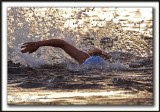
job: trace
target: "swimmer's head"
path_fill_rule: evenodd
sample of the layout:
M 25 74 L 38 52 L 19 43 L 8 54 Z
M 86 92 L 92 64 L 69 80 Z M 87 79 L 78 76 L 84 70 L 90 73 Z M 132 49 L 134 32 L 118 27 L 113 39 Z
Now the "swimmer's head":
M 92 49 L 91 47 L 88 51 L 88 54 L 92 56 L 101 55 L 102 54 L 102 50 L 99 49 L 94 47 Z

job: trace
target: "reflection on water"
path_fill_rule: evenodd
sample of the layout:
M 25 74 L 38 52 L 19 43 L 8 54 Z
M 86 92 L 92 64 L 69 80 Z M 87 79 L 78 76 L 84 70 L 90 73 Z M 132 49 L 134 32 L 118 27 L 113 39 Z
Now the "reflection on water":
M 139 104 L 146 105 L 150 105 L 151 102 L 152 104 L 151 96 L 152 98 L 152 94 L 144 92 L 138 92 L 133 93 L 129 91 L 105 91 L 99 90 L 95 91 L 91 90 L 83 91 L 78 90 L 74 91 L 67 92 L 67 91 L 60 92 L 56 91 L 50 91 L 44 90 L 46 91 L 38 90 L 29 90 L 33 92 L 28 92 L 25 90 L 21 90 L 24 92 L 19 92 L 15 94 L 13 93 L 9 94 L 8 97 L 8 103 L 11 104 L 19 104 L 17 105 L 26 104 L 48 104 L 65 105 L 72 104 L 72 105 L 97 104 L 103 104 L 101 105 L 107 104 L 112 105 L 116 104 L 123 105 L 129 105 L 138 103 Z
M 65 104 L 63 105 L 72 104 L 74 105 L 79 104 L 97 104 L 108 105 L 106 104 L 112 105 L 116 104 L 123 105 L 138 105 L 136 104 L 145 105 L 152 105 L 153 82 L 152 77 L 153 76 L 152 72 L 152 68 L 148 69 L 143 68 L 139 69 L 135 69 L 131 71 L 124 71 L 112 69 L 113 70 L 94 69 L 86 71 L 70 71 L 64 64 L 49 66 L 45 66 L 38 68 L 31 68 L 21 67 L 10 62 L 9 61 L 9 65 L 8 72 L 9 70 L 8 79 L 8 104 L 14 104 L 18 105 L 29 104 L 54 104 L 58 105 Z
M 152 105 L 152 65 L 152 52 L 153 54 L 152 41 L 153 38 L 152 33 L 153 22 L 152 18 L 153 8 L 33 8 L 21 8 L 23 7 L 15 8 L 8 8 L 7 22 L 8 28 L 7 36 L 8 40 L 8 61 L 12 62 L 14 66 L 8 68 L 9 73 L 8 76 L 8 104 L 84 104 L 122 104 L 126 105 L 133 104 Z M 38 49 L 35 53 L 29 54 L 22 54 L 20 51 L 20 46 L 24 43 L 30 41 L 37 41 L 47 39 L 52 39 L 55 38 L 63 39 L 80 49 L 86 51 L 91 47 L 95 46 L 104 49 L 114 56 L 112 62 L 106 64 L 107 69 L 94 69 L 87 71 L 83 71 L 79 65 L 73 64 L 74 60 L 62 50 L 58 48 L 46 47 Z M 139 69 L 128 69 L 128 67 L 142 67 Z M 107 39 L 111 40 L 112 45 L 108 45 L 109 43 L 105 41 Z M 125 64 L 137 61 L 129 66 Z M 41 65 L 49 65 L 48 69 Z M 128 72 L 124 72 L 126 70 L 131 70 Z M 151 68 L 147 69 L 148 65 Z M 20 64 L 16 66 L 14 64 Z M 39 68 L 33 68 L 35 67 L 41 67 Z M 124 71 L 117 71 L 119 70 L 124 70 Z

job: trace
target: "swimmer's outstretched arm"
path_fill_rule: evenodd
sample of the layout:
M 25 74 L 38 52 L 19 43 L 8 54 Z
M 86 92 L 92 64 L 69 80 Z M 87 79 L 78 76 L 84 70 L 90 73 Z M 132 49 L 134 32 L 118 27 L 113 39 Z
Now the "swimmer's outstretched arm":
M 42 41 L 32 42 L 24 43 L 21 48 L 22 48 L 21 52 L 24 53 L 28 53 L 26 52 L 31 53 L 32 53 L 36 51 L 39 47 L 45 46 L 49 46 L 56 47 L 63 49 L 66 53 L 76 60 L 79 64 L 83 63 L 89 56 L 88 54 L 77 49 L 77 48 L 65 41 L 60 39 L 49 39 L 51 40 L 46 40 Z

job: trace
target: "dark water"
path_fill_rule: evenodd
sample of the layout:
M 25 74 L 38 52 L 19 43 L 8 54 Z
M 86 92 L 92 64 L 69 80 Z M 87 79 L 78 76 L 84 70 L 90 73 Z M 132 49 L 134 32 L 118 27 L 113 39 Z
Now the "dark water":
M 152 38 L 153 40 L 152 31 L 152 15 L 153 11 L 152 8 L 96 8 L 82 8 L 78 9 L 74 8 L 61 9 L 53 8 L 12 8 L 8 8 L 8 18 L 7 22 L 8 26 L 7 32 L 8 43 L 8 104 L 13 104 L 20 105 L 27 104 L 31 105 L 40 104 L 73 105 L 89 105 L 93 104 L 100 105 L 153 105 L 153 70 L 152 68 L 153 64 L 152 57 L 153 49 Z M 52 39 L 57 38 L 63 39 L 81 49 L 85 51 L 86 47 L 95 46 L 110 52 L 113 60 L 104 67 L 93 68 L 94 66 L 88 69 L 84 67 L 73 64 L 66 63 L 66 58 L 71 59 L 62 50 L 46 47 L 40 49 L 32 54 L 21 54 L 20 49 L 22 43 L 48 39 Z M 107 43 L 101 43 L 101 39 L 103 40 L 106 36 L 113 40 L 113 47 L 108 47 Z M 33 68 L 39 65 L 44 65 L 38 68 Z M 123 64 L 127 64 L 128 66 L 123 66 Z M 123 52 L 131 52 L 129 53 L 121 53 Z M 31 67 L 26 67 L 28 65 Z
M 67 64 L 44 65 L 39 68 L 24 67 L 19 64 L 15 64 L 8 60 L 8 104 L 19 104 L 17 105 L 29 104 L 33 105 L 40 104 L 44 104 L 67 105 L 89 105 L 93 104 L 100 105 L 153 105 L 153 96 L 152 98 L 153 91 L 153 79 L 152 64 L 151 66 L 152 61 L 149 61 L 145 58 L 132 64 L 131 66 L 136 68 L 132 68 L 129 70 L 101 70 L 95 69 L 84 71 L 76 71 L 68 69 Z M 140 63 L 137 67 L 137 63 Z

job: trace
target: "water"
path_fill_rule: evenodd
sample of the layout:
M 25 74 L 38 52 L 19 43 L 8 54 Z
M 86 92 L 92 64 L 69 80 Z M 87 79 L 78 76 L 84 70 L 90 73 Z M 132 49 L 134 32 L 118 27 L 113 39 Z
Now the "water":
M 88 48 L 93 45 L 108 51 L 130 52 L 139 56 L 146 57 L 152 55 L 152 42 L 151 44 L 152 38 L 152 8 L 100 8 L 57 8 L 59 9 L 53 8 L 8 8 L 8 59 L 13 61 L 15 63 L 20 63 L 24 65 L 35 66 L 35 64 L 31 64 L 26 58 L 35 60 L 36 65 L 39 66 L 44 60 L 44 64 L 51 64 L 64 62 L 66 58 L 73 60 L 62 50 L 55 48 L 46 47 L 38 49 L 38 51 L 30 55 L 22 54 L 20 51 L 20 46 L 24 43 L 30 41 L 37 41 L 46 39 L 57 38 L 63 39 L 74 45 L 82 50 L 87 50 L 86 45 Z M 109 47 L 105 44 L 101 44 L 100 40 L 105 37 L 109 37 L 113 39 L 114 43 L 113 47 Z M 139 28 L 136 27 L 137 23 L 143 21 L 143 22 L 139 24 Z M 146 41 L 145 37 L 147 37 L 151 39 Z M 127 28 L 129 30 L 124 30 Z
M 152 8 L 8 8 L 8 19 L 7 17 L 8 29 L 7 35 L 8 41 L 8 89 L 9 93 L 8 102 L 10 104 L 93 104 L 144 104 L 148 105 L 152 104 L 152 64 L 153 66 L 152 55 L 153 51 L 152 44 L 152 28 L 153 24 L 152 15 L 153 11 Z M 112 55 L 112 60 L 108 60 L 104 65 L 99 65 L 95 66 L 91 65 L 87 66 L 80 65 L 61 49 L 60 48 L 46 47 L 42 47 L 32 54 L 23 54 L 20 52 L 20 48 L 23 43 L 48 39 L 54 39 L 52 38 L 58 39 L 57 38 L 65 40 L 81 50 L 85 51 L 94 46 L 107 51 Z M 113 45 L 107 42 L 102 43 L 101 41 L 106 38 L 106 37 L 113 41 Z M 88 100 L 88 98 L 96 99 L 94 101 Z M 75 92 L 77 96 L 72 95 Z M 126 100 L 130 97 L 132 99 Z M 130 101 L 133 99 L 134 102 Z
M 12 64 L 14 63 L 9 61 L 8 76 L 8 104 L 19 105 L 39 105 L 43 104 L 48 105 L 89 105 L 93 104 L 98 105 L 153 105 L 153 99 L 152 95 L 153 91 L 153 84 L 152 86 L 153 76 L 152 69 L 145 69 L 129 71 L 113 70 L 106 70 L 98 68 L 99 69 L 85 70 L 80 70 L 76 67 L 71 69 L 68 69 L 65 64 L 48 65 L 38 68 L 33 68 L 19 67 L 19 65 Z

